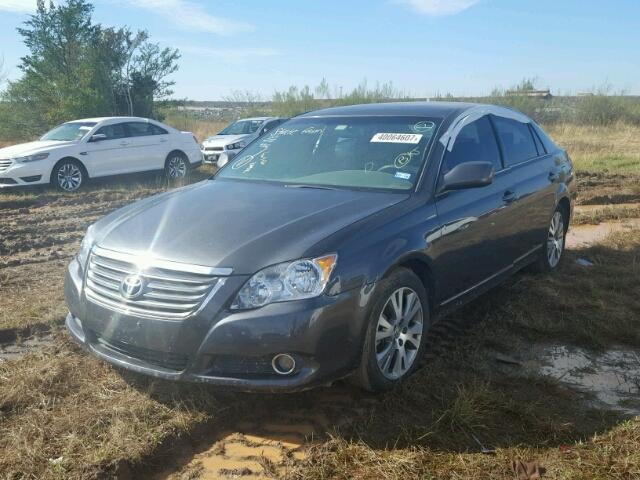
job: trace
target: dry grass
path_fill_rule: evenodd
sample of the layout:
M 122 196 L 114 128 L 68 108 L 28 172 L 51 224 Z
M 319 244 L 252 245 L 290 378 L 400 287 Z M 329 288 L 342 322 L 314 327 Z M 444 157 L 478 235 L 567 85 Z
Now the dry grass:
M 559 124 L 544 127 L 547 132 L 557 144 L 566 149 L 574 162 L 576 169 L 580 172 L 593 172 L 640 173 L 640 126 L 627 124 L 616 124 L 604 127 L 576 125 L 570 124 Z
M 633 204 L 616 204 L 597 206 L 590 206 L 576 207 L 572 220 L 572 225 L 598 224 L 602 222 L 623 220 L 633 218 L 640 218 L 640 202 Z
M 199 119 L 192 116 L 182 115 L 178 112 L 173 112 L 164 119 L 165 123 L 175 128 L 185 131 L 189 131 L 195 135 L 199 142 L 201 142 L 206 138 L 217 133 L 227 126 L 231 122 L 225 122 L 214 120 Z
M 128 384 L 115 370 L 103 363 L 80 352 L 66 340 L 66 335 L 56 337 L 56 345 L 39 353 L 27 355 L 19 361 L 0 364 L 0 478 L 24 478 L 55 479 L 90 478 L 100 474 L 120 472 L 150 454 L 166 437 L 179 435 L 210 418 L 217 405 L 211 396 L 198 388 L 164 384 L 160 385 L 152 381 Z

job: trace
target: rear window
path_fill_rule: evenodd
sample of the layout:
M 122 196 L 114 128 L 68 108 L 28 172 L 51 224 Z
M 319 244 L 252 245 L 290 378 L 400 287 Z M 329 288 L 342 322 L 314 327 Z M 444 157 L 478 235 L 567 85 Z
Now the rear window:
M 163 134 L 167 134 L 167 131 L 151 123 L 141 122 L 128 122 L 127 126 L 130 137 L 143 136 L 159 135 Z
M 502 117 L 493 117 L 495 126 L 503 149 L 505 165 L 510 166 L 522 162 L 538 156 L 537 151 L 532 134 L 527 123 L 523 123 L 518 121 Z

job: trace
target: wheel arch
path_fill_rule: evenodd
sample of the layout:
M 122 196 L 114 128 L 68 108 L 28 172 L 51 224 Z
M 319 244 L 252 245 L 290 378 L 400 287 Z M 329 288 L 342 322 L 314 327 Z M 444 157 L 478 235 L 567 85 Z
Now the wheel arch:
M 51 170 L 49 177 L 50 182 L 53 182 L 53 176 L 55 171 L 59 164 L 65 161 L 72 161 L 78 164 L 81 168 L 83 172 L 87 179 L 91 178 L 89 174 L 88 170 L 85 164 L 81 160 L 76 157 L 69 155 L 63 157 L 56 161 Z
M 420 279 L 426 290 L 429 303 L 429 311 L 433 313 L 435 305 L 436 295 L 435 293 L 437 285 L 431 264 L 431 259 L 423 253 L 413 252 L 399 258 L 397 261 L 387 268 L 381 278 L 386 278 L 395 270 L 399 268 L 405 268 L 411 271 Z
M 571 204 L 570 199 L 566 196 L 564 196 L 559 199 L 557 207 L 559 209 L 564 213 L 566 221 L 565 230 L 567 230 L 569 223 L 571 219 Z
M 172 156 L 173 155 L 178 154 L 185 158 L 190 165 L 190 160 L 187 154 L 182 150 L 178 148 L 173 148 L 167 155 L 165 159 L 165 168 L 167 165 L 167 163 Z

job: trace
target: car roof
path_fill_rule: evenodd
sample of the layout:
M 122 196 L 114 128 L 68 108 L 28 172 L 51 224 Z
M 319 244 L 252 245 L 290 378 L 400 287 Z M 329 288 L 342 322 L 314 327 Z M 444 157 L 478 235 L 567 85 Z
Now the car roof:
M 280 117 L 251 117 L 247 118 L 243 118 L 236 120 L 239 121 L 263 121 L 275 119 L 277 119 Z
M 398 116 L 409 115 L 446 118 L 453 114 L 459 114 L 471 108 L 479 106 L 480 104 L 459 102 L 419 101 L 414 101 L 410 102 L 397 102 L 364 104 L 327 108 L 306 113 L 301 115 L 301 117 L 334 116 L 357 116 L 361 115 Z
M 114 116 L 110 117 L 100 117 L 79 119 L 70 121 L 65 123 L 77 123 L 82 122 L 101 123 L 101 122 L 114 120 L 121 121 L 127 121 L 148 122 L 152 122 L 154 121 L 147 118 L 140 117 L 120 116 Z

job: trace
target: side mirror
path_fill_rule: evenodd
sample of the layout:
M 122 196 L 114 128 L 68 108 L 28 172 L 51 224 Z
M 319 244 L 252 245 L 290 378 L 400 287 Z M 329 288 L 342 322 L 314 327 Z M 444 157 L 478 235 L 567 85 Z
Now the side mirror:
M 444 175 L 440 191 L 455 190 L 482 187 L 492 183 L 494 175 L 494 167 L 492 163 L 488 162 L 483 162 L 473 161 L 459 164 Z
M 95 134 L 91 136 L 90 141 L 91 142 L 96 142 L 108 139 L 106 134 Z

